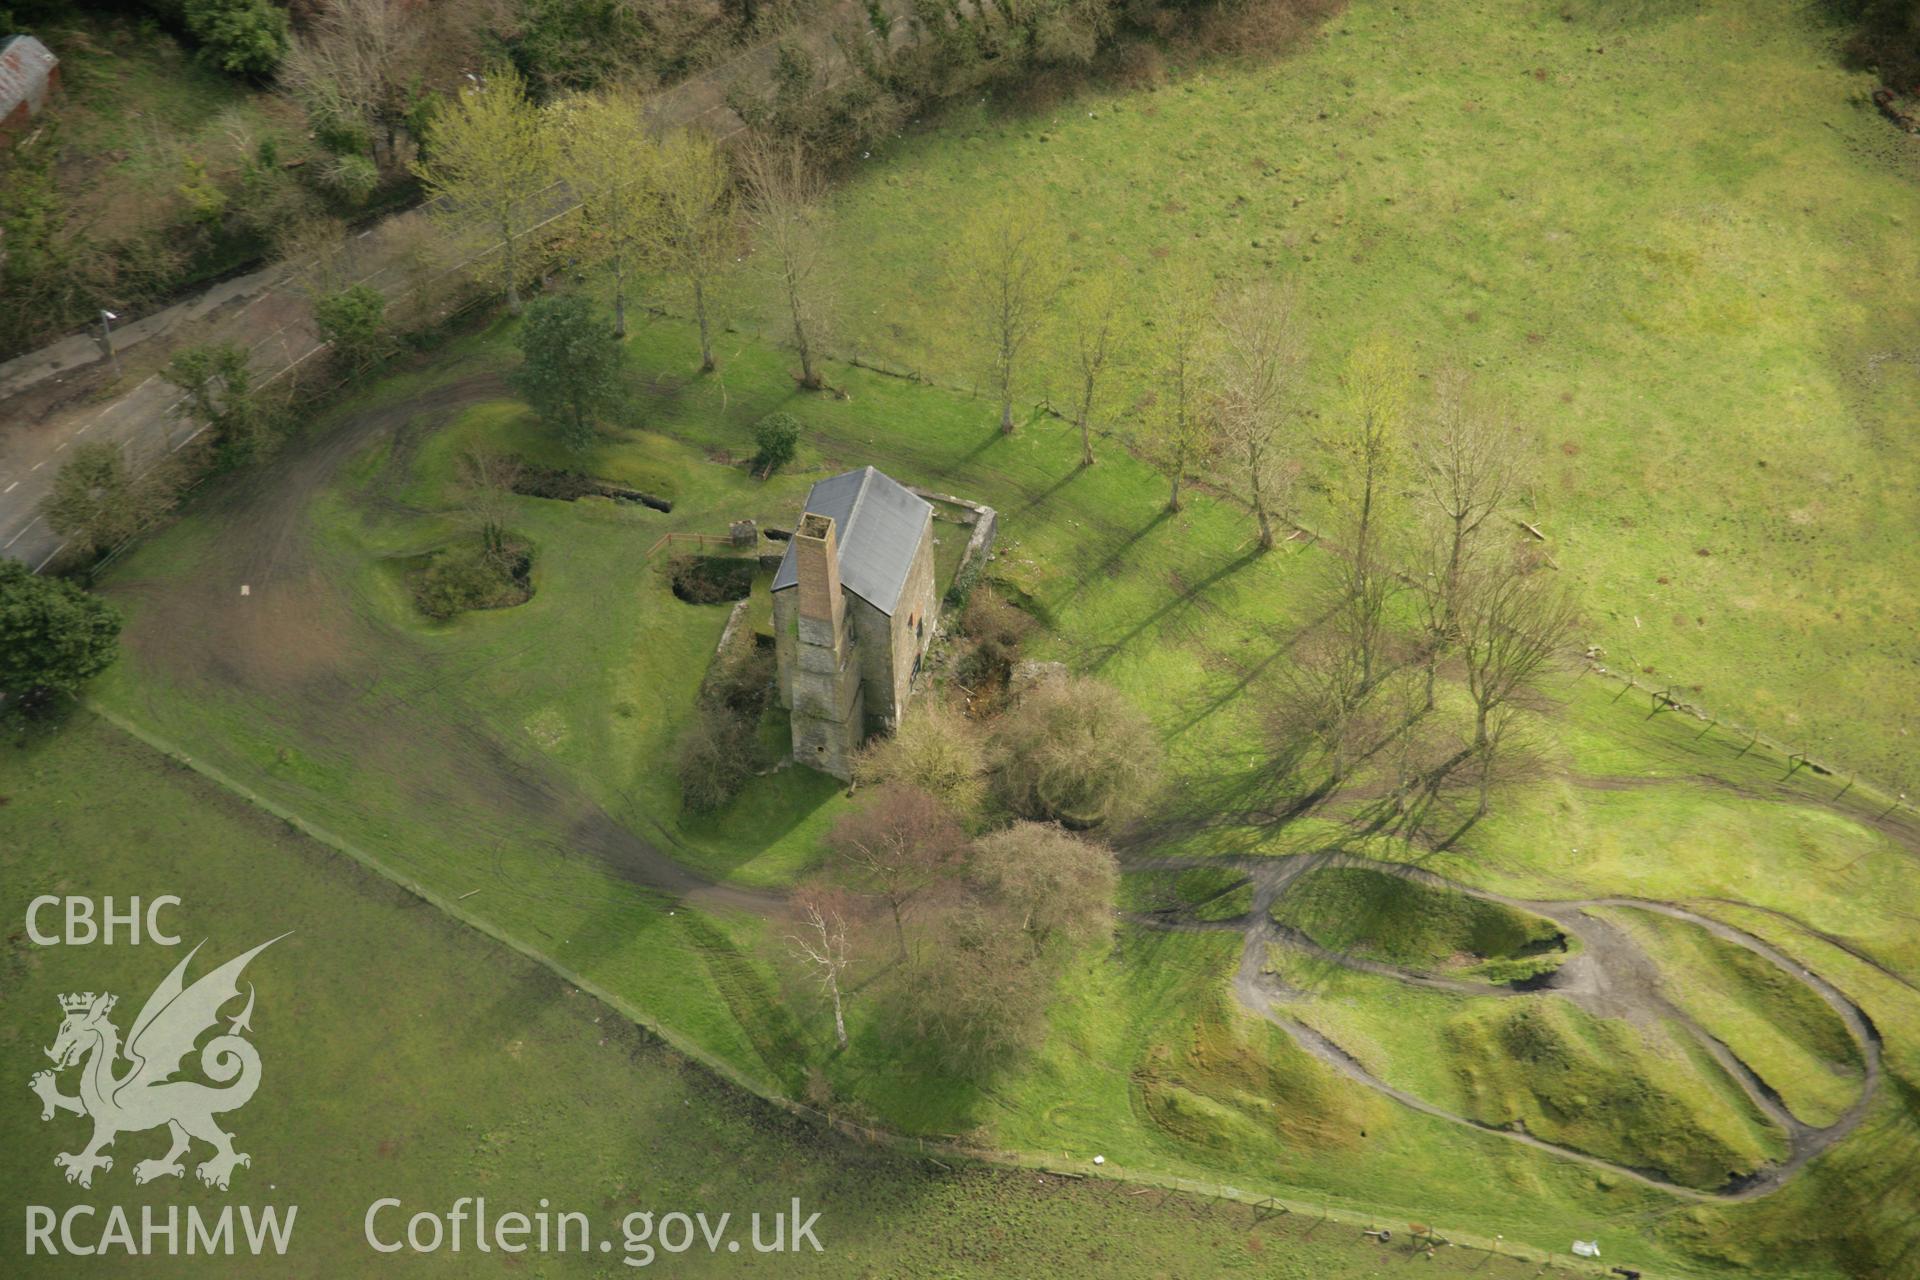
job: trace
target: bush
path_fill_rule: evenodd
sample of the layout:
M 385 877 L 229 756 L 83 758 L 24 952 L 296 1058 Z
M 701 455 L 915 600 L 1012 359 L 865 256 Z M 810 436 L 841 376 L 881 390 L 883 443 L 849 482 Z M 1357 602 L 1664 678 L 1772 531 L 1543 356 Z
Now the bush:
M 350 368 L 358 368 L 383 354 L 386 346 L 384 315 L 387 301 L 378 291 L 364 284 L 357 284 L 317 299 L 312 308 L 320 335 L 332 344 L 334 355 L 341 364 Z
M 366 154 L 356 153 L 333 153 L 322 161 L 318 168 L 318 180 L 324 188 L 352 205 L 363 205 L 377 190 L 380 180 L 378 168 Z
M 740 653 L 722 661 L 710 676 L 702 697 L 756 722 L 765 709 L 776 672 L 776 658 L 772 648 L 753 643 L 750 638 Z
M 1008 807 L 1024 818 L 1056 821 L 1074 829 L 1084 829 L 1136 815 L 1150 796 L 1159 774 L 1160 748 L 1149 722 L 1114 689 L 1091 679 L 1071 678 L 1037 684 L 1000 723 L 993 743 L 999 790 Z
M 960 667 L 960 678 L 971 688 L 1003 683 L 1020 656 L 1021 645 L 1034 626 L 1033 619 L 991 589 L 975 591 L 968 600 L 961 615 L 961 628 L 972 644 Z
M 442 621 L 471 610 L 509 607 L 522 603 L 532 595 L 528 578 L 529 560 L 525 549 L 508 543 L 495 552 L 477 542 L 459 546 L 435 555 L 415 579 L 414 594 L 417 607 L 428 617 Z
M 873 740 L 854 761 L 854 780 L 862 786 L 896 783 L 924 790 L 964 818 L 976 816 L 984 795 L 985 754 L 975 730 L 962 715 L 942 705 L 926 700 L 910 708 L 891 737 Z
M 730 802 L 750 777 L 758 754 L 752 724 L 746 717 L 719 703 L 702 703 L 693 721 L 681 735 L 676 747 L 677 773 L 683 804 L 689 811 L 700 813 L 716 811 Z
M 975 841 L 970 859 L 969 878 L 977 888 L 1002 905 L 1010 915 L 1021 920 L 1036 952 L 1058 940 L 1075 949 L 1112 936 L 1118 872 L 1113 852 L 1103 845 L 1076 837 L 1052 824 L 1020 822 Z
M 943 603 L 950 608 L 960 608 L 966 604 L 980 581 L 986 556 L 976 555 L 967 561 L 965 565 L 959 570 L 944 596 Z
M 219 466 L 239 465 L 264 451 L 272 439 L 274 420 L 255 388 L 247 349 L 239 344 L 220 342 L 189 347 L 176 351 L 160 375 L 183 392 L 187 416 L 207 430 Z
M 37 577 L 18 561 L 0 560 L 0 694 L 29 706 L 54 694 L 75 694 L 83 683 L 110 666 L 117 653 L 117 638 L 122 625 L 119 613 L 105 602 L 60 579 Z
M 763 475 L 768 475 L 791 461 L 796 453 L 802 425 L 791 415 L 781 411 L 761 417 L 751 430 L 758 451 L 753 466 L 755 471 Z
M 162 459 L 139 478 L 131 475 L 119 444 L 97 441 L 76 446 L 55 477 L 52 490 L 40 509 L 49 526 L 83 553 L 96 553 L 118 546 L 165 513 L 176 501 L 181 477 L 175 454 Z
M 288 48 L 288 31 L 285 13 L 264 0 L 185 0 L 183 14 L 188 30 L 201 46 L 201 58 L 219 69 L 234 74 L 264 76 L 275 70 Z

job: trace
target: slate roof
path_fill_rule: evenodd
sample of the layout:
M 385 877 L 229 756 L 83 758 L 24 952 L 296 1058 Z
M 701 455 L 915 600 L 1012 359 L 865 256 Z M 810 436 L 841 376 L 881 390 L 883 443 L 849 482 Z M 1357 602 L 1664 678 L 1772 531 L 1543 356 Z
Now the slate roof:
M 841 582 L 845 588 L 890 617 L 898 605 L 918 547 L 932 520 L 932 506 L 889 477 L 870 466 L 814 483 L 805 502 L 805 512 L 829 516 L 834 520 Z M 797 585 L 793 546 L 790 541 L 770 589 L 777 591 Z

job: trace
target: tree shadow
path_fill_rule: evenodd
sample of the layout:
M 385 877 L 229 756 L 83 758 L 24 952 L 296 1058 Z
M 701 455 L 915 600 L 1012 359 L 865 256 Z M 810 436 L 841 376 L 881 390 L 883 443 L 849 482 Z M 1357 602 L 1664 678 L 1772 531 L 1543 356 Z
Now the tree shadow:
M 1099 671 L 1144 632 L 1180 611 L 1191 607 L 1211 588 L 1257 560 L 1266 553 L 1257 548 L 1244 552 L 1215 570 L 1145 616 L 1116 640 L 1097 647 L 1087 666 L 1090 671 Z
M 1110 551 L 1098 564 L 1078 578 L 1063 600 L 1071 601 L 1092 584 L 1109 580 L 1115 569 L 1141 540 L 1155 531 L 1170 518 L 1171 514 L 1163 506 L 1152 519 L 1129 534 Z

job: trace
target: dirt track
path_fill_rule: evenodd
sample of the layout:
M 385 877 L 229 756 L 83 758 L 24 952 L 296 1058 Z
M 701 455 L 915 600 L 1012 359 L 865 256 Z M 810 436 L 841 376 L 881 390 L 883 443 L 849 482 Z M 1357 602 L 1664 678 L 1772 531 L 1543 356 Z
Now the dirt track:
M 1253 891 L 1251 909 L 1239 918 L 1205 922 L 1183 919 L 1175 914 L 1135 915 L 1132 921 L 1145 927 L 1181 931 L 1234 931 L 1244 936 L 1241 960 L 1232 983 L 1241 1005 L 1283 1029 L 1302 1048 L 1345 1076 L 1413 1110 L 1611 1172 L 1686 1199 L 1723 1202 L 1755 1199 L 1777 1189 L 1805 1164 L 1846 1137 L 1862 1122 L 1882 1081 L 1880 1037 L 1858 1007 L 1838 989 L 1756 936 L 1673 903 L 1622 896 L 1551 901 L 1509 898 L 1416 868 L 1336 853 L 1285 856 L 1140 860 L 1128 869 L 1181 869 L 1229 865 L 1245 873 Z M 1448 979 L 1343 955 L 1274 920 L 1270 911 L 1302 873 L 1327 866 L 1360 866 L 1550 918 L 1584 945 L 1544 987 L 1598 1017 L 1648 1023 L 1666 1020 L 1681 1026 L 1724 1069 L 1757 1108 L 1788 1135 L 1788 1156 L 1748 1178 L 1711 1192 L 1681 1185 L 1655 1170 L 1630 1167 L 1514 1129 L 1500 1127 L 1452 1112 L 1378 1078 L 1331 1038 L 1283 1013 L 1284 1005 L 1302 994 L 1266 970 L 1269 946 L 1291 947 L 1328 963 L 1425 987 L 1476 996 L 1519 996 L 1516 988 Z M 1665 997 L 1654 961 L 1630 936 L 1589 912 L 1589 908 L 1632 907 L 1687 921 L 1758 955 L 1809 987 L 1841 1017 L 1866 1066 L 1858 1098 L 1833 1124 L 1817 1128 L 1801 1122 L 1736 1054 Z
M 383 438 L 399 441 L 471 404 L 501 396 L 505 390 L 496 375 L 484 374 L 461 379 L 362 415 L 316 439 L 295 444 L 260 469 L 228 482 L 214 505 L 217 520 L 194 572 L 151 587 L 129 574 L 112 578 L 108 594 L 139 603 L 124 640 L 134 660 L 166 681 L 218 702 L 239 698 L 274 707 L 299 726 L 303 752 L 393 764 L 388 773 L 414 790 L 414 803 L 438 810 L 449 829 L 485 849 L 502 819 L 549 834 L 559 856 L 592 858 L 635 885 L 696 904 L 767 913 L 783 902 L 779 895 L 710 882 L 622 825 L 552 770 L 513 751 L 480 728 L 483 717 L 421 718 L 390 692 L 379 663 L 399 651 L 346 593 L 349 576 L 325 561 L 308 528 L 310 506 L 350 459 Z M 415 673 L 445 691 L 474 673 L 439 666 L 432 654 L 419 654 Z

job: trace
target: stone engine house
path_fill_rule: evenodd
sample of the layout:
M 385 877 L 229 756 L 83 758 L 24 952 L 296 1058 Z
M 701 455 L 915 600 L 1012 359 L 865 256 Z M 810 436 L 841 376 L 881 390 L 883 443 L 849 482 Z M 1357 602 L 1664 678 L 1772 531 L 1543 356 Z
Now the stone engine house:
M 790 712 L 794 760 L 843 779 L 850 778 L 853 755 L 870 734 L 892 731 L 905 707 L 937 622 L 931 504 L 870 466 L 818 482 L 810 490 L 803 515 L 773 580 L 772 593 L 779 691 L 782 703 Z

